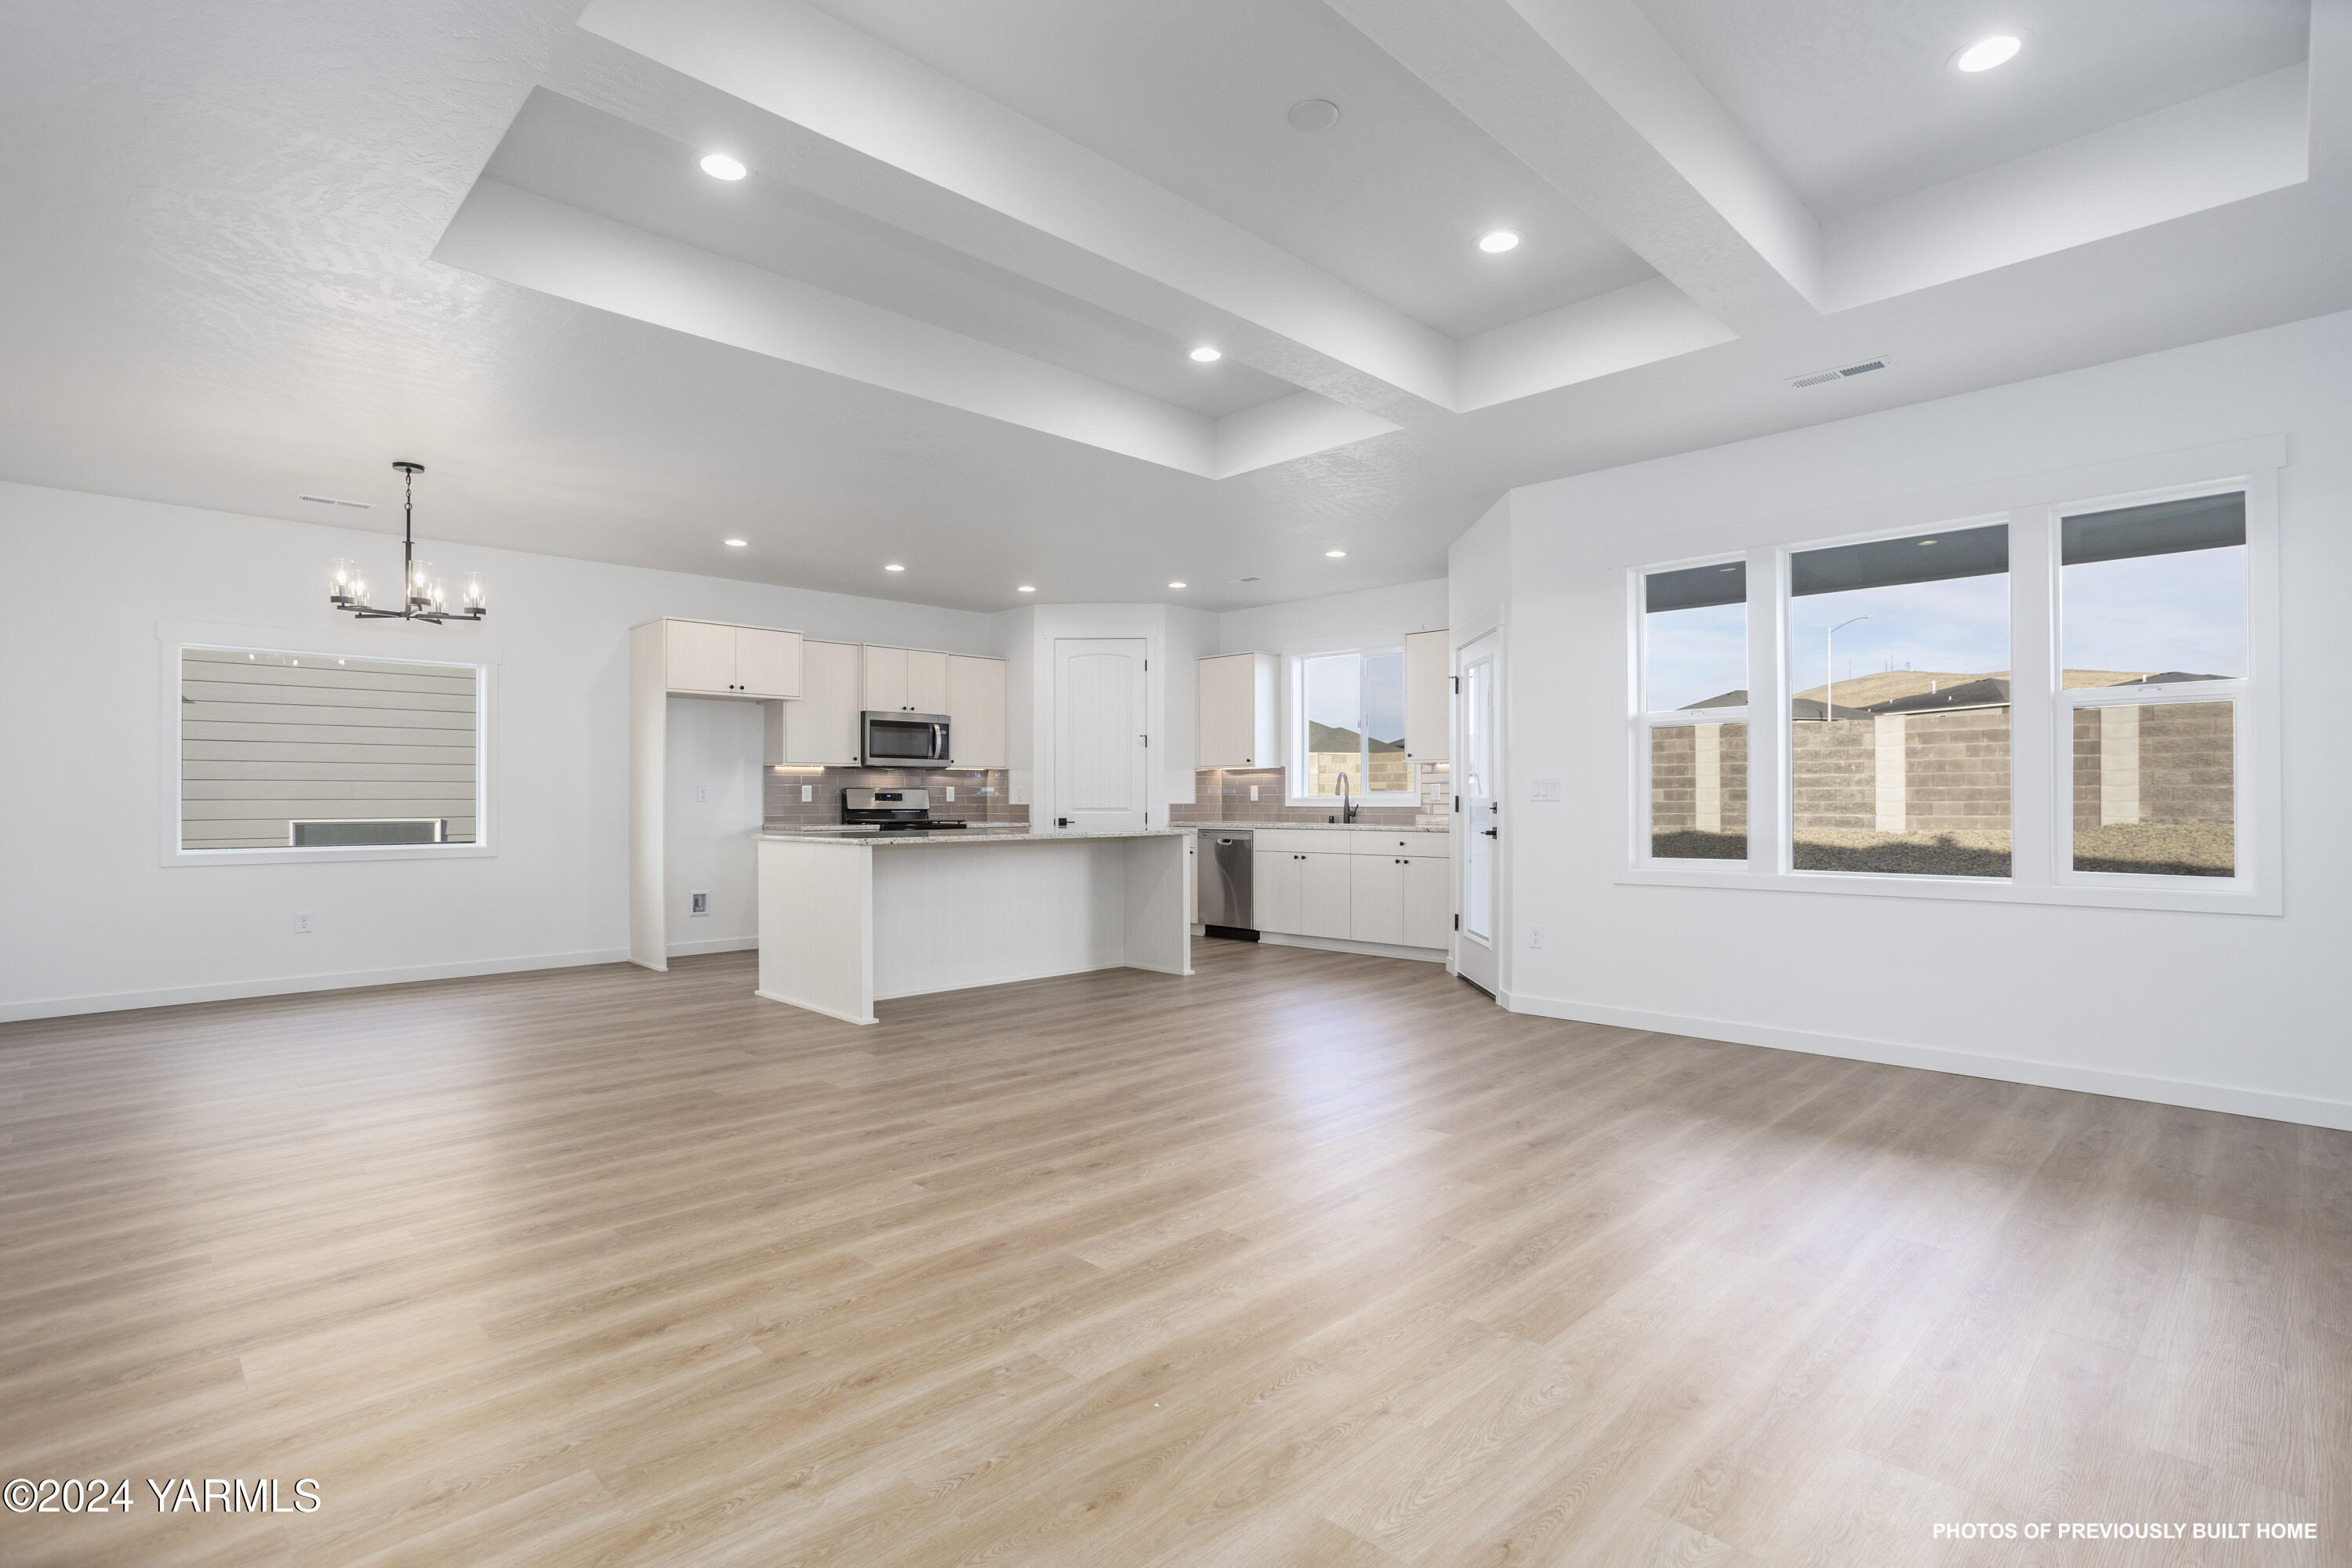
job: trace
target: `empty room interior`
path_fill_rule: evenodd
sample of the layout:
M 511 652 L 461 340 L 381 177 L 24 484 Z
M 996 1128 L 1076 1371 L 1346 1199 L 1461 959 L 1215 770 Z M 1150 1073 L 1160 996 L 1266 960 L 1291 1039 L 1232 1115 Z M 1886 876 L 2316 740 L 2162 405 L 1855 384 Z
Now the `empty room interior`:
M 446 0 L 434 4 L 10 5 L 0 47 L 0 1565 L 818 1568 L 2143 1568 L 2352 1563 L 2352 724 L 2321 699 L 2351 667 L 2352 442 L 2352 0 Z

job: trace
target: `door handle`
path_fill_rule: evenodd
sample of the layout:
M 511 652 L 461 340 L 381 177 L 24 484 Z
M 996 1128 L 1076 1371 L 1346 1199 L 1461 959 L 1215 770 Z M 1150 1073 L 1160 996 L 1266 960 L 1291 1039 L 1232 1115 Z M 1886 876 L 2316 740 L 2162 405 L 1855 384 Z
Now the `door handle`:
M 1484 836 L 1491 837 L 1498 837 L 1498 830 L 1495 828 L 1489 828 L 1483 831 Z

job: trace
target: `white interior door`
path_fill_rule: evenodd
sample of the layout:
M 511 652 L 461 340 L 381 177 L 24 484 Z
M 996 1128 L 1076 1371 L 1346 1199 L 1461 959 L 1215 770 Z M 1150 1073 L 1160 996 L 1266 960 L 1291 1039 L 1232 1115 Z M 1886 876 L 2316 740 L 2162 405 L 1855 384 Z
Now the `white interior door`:
M 1461 930 L 1456 954 L 1457 973 L 1493 994 L 1498 990 L 1497 879 L 1500 784 L 1498 777 L 1496 634 L 1489 632 L 1461 649 L 1460 744 L 1455 769 L 1462 797 L 1458 831 Z
M 1055 825 L 1099 831 L 1138 830 L 1146 826 L 1149 746 L 1145 667 L 1147 645 L 1143 638 L 1059 638 L 1055 643 Z

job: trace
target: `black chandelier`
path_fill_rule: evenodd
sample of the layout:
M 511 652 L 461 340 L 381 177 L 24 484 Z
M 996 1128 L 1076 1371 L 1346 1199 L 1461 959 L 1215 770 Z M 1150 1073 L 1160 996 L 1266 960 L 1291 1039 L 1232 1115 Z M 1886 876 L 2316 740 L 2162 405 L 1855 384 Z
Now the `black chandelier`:
M 466 574 L 461 584 L 459 607 L 451 608 L 446 585 L 435 573 L 432 564 L 415 560 L 413 532 L 414 476 L 424 471 L 423 464 L 398 460 L 392 466 L 404 475 L 404 590 L 400 608 L 377 607 L 371 602 L 373 590 L 357 562 L 347 558 L 335 563 L 331 584 L 331 605 L 362 618 L 394 618 L 439 624 L 453 620 L 481 621 L 487 615 L 483 583 L 478 574 Z

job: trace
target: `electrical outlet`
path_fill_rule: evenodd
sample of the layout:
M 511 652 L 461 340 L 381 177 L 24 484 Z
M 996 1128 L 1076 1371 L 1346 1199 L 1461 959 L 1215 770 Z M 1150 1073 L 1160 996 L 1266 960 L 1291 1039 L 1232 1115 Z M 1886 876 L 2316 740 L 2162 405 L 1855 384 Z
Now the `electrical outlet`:
M 1530 948 L 1538 949 L 1544 947 L 1544 930 L 1541 926 L 1532 925 L 1528 929 L 1528 944 Z
M 952 803 L 955 799 L 955 785 L 944 785 L 944 798 L 946 802 Z
M 706 891 L 697 891 L 690 894 L 691 902 L 690 916 L 707 916 L 709 912 L 709 894 Z
M 1259 785 L 1252 784 L 1248 786 L 1249 799 L 1252 803 L 1257 802 L 1259 798 Z
M 298 912 L 294 918 L 294 930 L 297 934 L 310 934 L 315 931 L 315 918 L 313 914 L 306 912 Z
M 695 800 L 697 804 L 707 804 L 709 799 L 709 792 L 707 784 L 697 784 L 695 788 Z
M 800 798 L 803 804 L 812 803 L 814 799 L 814 785 L 804 784 L 800 786 Z

